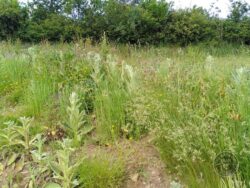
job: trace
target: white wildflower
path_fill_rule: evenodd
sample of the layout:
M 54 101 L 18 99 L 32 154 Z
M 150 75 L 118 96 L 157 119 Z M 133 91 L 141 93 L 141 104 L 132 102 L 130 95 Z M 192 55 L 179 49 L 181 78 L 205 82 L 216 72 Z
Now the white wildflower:
M 248 68 L 244 67 L 239 67 L 241 68 L 236 69 L 235 73 L 233 73 L 233 77 L 232 75 L 234 81 L 235 81 L 236 84 L 240 84 L 243 83 L 243 82 L 247 77 L 250 72 L 250 70 Z
M 209 71 L 211 71 L 214 64 L 214 60 L 215 61 L 213 57 L 214 56 L 208 55 L 205 61 L 205 69 Z
M 179 182 L 173 181 L 170 183 L 170 188 L 182 188 L 183 187 Z
M 87 53 L 87 60 L 92 61 L 96 62 L 94 63 L 99 63 L 101 60 L 101 55 L 98 53 L 91 51 Z
M 184 52 L 182 48 L 179 48 L 177 52 L 179 55 L 184 55 Z
M 205 63 L 213 63 L 214 61 L 214 60 L 213 56 L 209 55 L 208 55 L 205 61 L 207 62 Z

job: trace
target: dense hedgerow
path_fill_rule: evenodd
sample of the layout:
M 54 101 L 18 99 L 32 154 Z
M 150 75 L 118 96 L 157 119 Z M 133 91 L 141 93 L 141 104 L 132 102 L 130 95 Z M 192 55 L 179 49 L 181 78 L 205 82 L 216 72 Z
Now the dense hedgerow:
M 19 4 L 17 0 L 2 0 L 0 3 L 0 40 L 13 39 L 20 39 L 27 42 L 36 42 L 44 40 L 54 41 L 73 41 L 78 38 L 90 38 L 94 41 L 99 40 L 105 31 L 109 40 L 122 43 L 151 44 L 173 44 L 186 45 L 191 43 L 208 42 L 214 44 L 221 42 L 243 43 L 250 44 L 250 36 L 249 32 L 250 26 L 249 9 L 249 5 L 241 1 L 237 0 L 231 1 L 231 12 L 227 19 L 222 19 L 217 16 L 216 7 L 212 10 L 207 10 L 197 7 L 181 10 L 173 10 L 173 3 L 168 3 L 164 1 L 149 0 L 131 1 L 108 0 L 110 1 L 94 0 L 89 1 L 83 0 L 58 0 L 54 1 L 42 0 L 32 0 L 28 5 Z

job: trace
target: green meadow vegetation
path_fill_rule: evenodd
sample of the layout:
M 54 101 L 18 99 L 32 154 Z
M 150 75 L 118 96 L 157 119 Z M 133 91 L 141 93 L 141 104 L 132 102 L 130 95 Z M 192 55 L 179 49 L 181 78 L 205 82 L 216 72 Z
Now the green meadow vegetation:
M 170 187 L 244 188 L 250 186 L 250 132 L 249 128 L 250 118 L 249 96 L 250 88 L 250 49 L 245 46 L 226 45 L 218 47 L 212 47 L 201 45 L 181 47 L 159 47 L 109 44 L 104 36 L 101 44 L 91 45 L 89 41 L 84 42 L 80 41 L 70 44 L 61 43 L 53 44 L 46 42 L 33 46 L 16 43 L 2 42 L 0 56 L 0 179 L 1 187 L 44 187 L 49 188 L 94 187 L 126 187 L 128 176 L 127 162 L 121 154 L 114 155 L 111 151 L 105 150 L 113 145 L 119 146 L 120 140 L 137 141 L 150 136 L 165 165 L 165 172 L 171 180 Z M 223 151 L 229 151 L 233 153 L 239 162 L 238 170 L 234 175 L 224 177 L 219 175 L 214 167 L 214 158 Z M 88 149 L 89 146 L 105 148 L 101 154 Z
M 230 11 L 227 18 L 219 18 L 220 11 L 214 2 L 209 10 L 199 7 L 175 10 L 171 1 L 143 0 L 34 0 L 24 3 L 16 0 L 0 0 L 0 188 L 152 188 L 250 188 L 250 182 L 250 37 L 250 5 L 242 0 L 230 0 Z

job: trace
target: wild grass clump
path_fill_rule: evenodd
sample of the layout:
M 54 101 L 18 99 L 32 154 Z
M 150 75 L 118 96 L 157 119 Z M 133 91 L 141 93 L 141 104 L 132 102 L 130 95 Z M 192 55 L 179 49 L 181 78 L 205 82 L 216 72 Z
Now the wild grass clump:
M 6 95 L 10 102 L 10 103 L 15 104 L 21 101 L 21 100 L 23 96 L 22 88 L 26 86 L 26 80 L 29 78 L 31 70 L 30 66 L 27 60 L 27 57 L 23 56 L 22 56 L 18 58 L 16 57 L 4 58 L 0 59 L 0 81 L 1 79 L 0 86 L 0 94 L 2 95 Z
M 109 56 L 106 60 L 100 61 L 96 61 L 93 71 L 92 77 L 95 83 L 95 96 L 94 105 L 95 109 L 94 110 L 96 118 L 97 127 L 97 131 L 99 135 L 101 140 L 107 140 L 112 139 L 114 140 L 121 136 L 121 128 L 125 123 L 125 106 L 126 102 L 129 98 L 128 88 L 126 87 L 126 83 L 130 81 L 125 79 L 126 72 L 125 72 L 123 64 L 119 65 L 113 57 Z
M 79 166 L 76 174 L 79 179 L 80 186 L 78 187 L 99 188 L 107 188 L 105 187 L 116 188 L 121 187 L 123 182 L 124 182 L 125 172 L 124 166 L 123 162 L 119 159 L 110 159 L 110 157 L 106 156 L 102 157 L 96 157 L 91 159 L 87 159 L 83 161 L 81 165 Z
M 223 64 L 210 62 L 213 71 L 209 71 L 207 68 L 200 65 L 194 64 L 188 66 L 182 65 L 173 65 L 170 72 L 163 79 L 161 84 L 155 90 L 162 93 L 164 100 L 161 99 L 165 107 L 165 119 L 160 129 L 161 135 L 158 140 L 157 144 L 160 149 L 163 159 L 166 163 L 169 170 L 178 174 L 187 185 L 191 187 L 218 187 L 222 181 L 229 182 L 219 176 L 214 168 L 213 163 L 216 156 L 221 152 L 226 150 L 231 152 L 236 155 L 240 165 L 239 170 L 240 176 L 233 177 L 230 181 L 242 181 L 242 184 L 248 185 L 249 175 L 249 162 L 244 153 L 249 146 L 242 140 L 248 140 L 248 107 L 245 105 L 249 98 L 246 94 L 249 82 L 245 77 L 248 73 L 242 70 L 235 74 L 235 68 L 229 65 L 225 68 Z

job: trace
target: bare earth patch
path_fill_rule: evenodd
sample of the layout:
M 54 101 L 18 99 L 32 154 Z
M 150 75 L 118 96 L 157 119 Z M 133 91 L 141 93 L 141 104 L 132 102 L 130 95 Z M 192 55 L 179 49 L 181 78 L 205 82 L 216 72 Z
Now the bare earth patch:
M 135 141 L 123 140 L 116 143 L 115 145 L 103 146 L 87 145 L 87 154 L 91 157 L 101 155 L 105 153 L 111 155 L 115 158 L 120 157 L 125 161 L 127 176 L 125 183 L 125 188 L 168 188 L 170 183 L 170 178 L 166 175 L 163 162 L 161 160 L 158 152 L 148 137 L 139 141 Z

